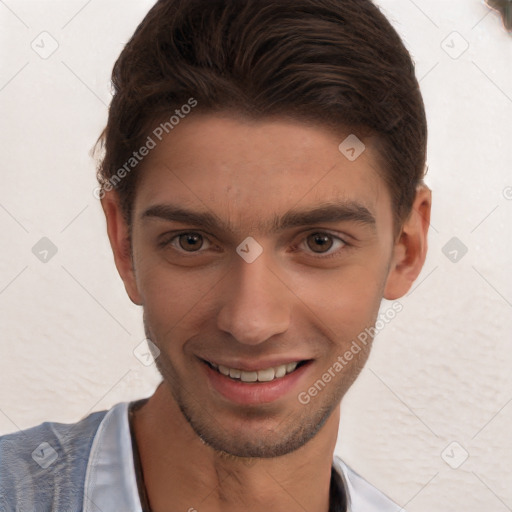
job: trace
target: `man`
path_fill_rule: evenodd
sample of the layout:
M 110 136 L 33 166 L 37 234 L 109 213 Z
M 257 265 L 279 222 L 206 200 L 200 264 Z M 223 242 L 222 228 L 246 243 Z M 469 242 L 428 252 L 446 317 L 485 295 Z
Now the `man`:
M 339 427 L 340 402 L 368 359 L 371 343 L 360 336 L 374 327 L 382 299 L 396 300 L 406 293 L 420 272 L 426 256 L 431 194 L 423 182 L 427 132 L 424 109 L 411 58 L 394 29 L 370 0 L 158 0 L 116 61 L 113 74 L 115 92 L 102 142 L 104 151 L 98 174 L 101 200 L 116 265 L 131 300 L 143 308 L 146 335 L 163 380 L 152 397 L 91 414 L 74 425 L 49 423 L 0 438 L 0 510 L 204 512 L 319 511 L 385 512 L 402 510 L 333 455 Z

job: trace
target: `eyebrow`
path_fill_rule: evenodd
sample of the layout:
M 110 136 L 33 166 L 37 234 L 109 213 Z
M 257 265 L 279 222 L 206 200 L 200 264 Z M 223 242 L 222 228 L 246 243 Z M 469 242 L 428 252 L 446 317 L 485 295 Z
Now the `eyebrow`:
M 286 230 L 291 228 L 324 223 L 347 222 L 353 222 L 367 226 L 376 231 L 376 219 L 367 207 L 360 203 L 353 201 L 344 201 L 342 202 L 331 202 L 322 204 L 308 210 L 290 210 L 280 217 L 276 216 L 269 222 L 263 222 L 259 224 L 259 231 L 274 233 Z M 208 212 L 193 211 L 171 204 L 158 204 L 149 207 L 141 214 L 140 219 L 156 218 L 168 221 L 198 226 L 211 231 L 223 230 L 227 232 L 231 230 L 230 226 L 218 217 Z

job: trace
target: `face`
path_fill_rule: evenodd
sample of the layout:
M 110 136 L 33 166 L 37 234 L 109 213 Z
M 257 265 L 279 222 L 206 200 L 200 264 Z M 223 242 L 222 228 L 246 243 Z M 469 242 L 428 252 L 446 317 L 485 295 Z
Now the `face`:
M 146 335 L 161 350 L 156 363 L 180 410 L 195 432 L 214 449 L 244 457 L 273 457 L 295 451 L 313 437 L 336 408 L 365 363 L 370 344 L 363 347 L 343 369 L 333 372 L 333 366 L 361 332 L 375 324 L 381 300 L 392 286 L 394 259 L 398 253 L 393 238 L 392 210 L 388 191 L 376 171 L 377 163 L 370 139 L 365 140 L 366 150 L 354 161 L 348 160 L 337 147 L 349 134 L 334 133 L 327 129 L 284 120 L 244 121 L 230 117 L 201 115 L 187 118 L 154 149 L 143 163 L 134 204 L 132 234 L 133 268 L 115 259 L 132 301 L 143 306 Z M 331 379 L 307 401 L 304 394 L 330 369 Z

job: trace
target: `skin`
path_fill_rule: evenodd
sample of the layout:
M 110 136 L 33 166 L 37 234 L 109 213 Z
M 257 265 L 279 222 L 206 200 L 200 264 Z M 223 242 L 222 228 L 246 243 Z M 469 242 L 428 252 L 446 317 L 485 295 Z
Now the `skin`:
M 432 192 L 424 185 L 418 187 L 413 208 L 398 237 L 394 240 L 391 199 L 378 169 L 371 139 L 365 139 L 366 150 L 352 163 L 337 148 L 347 135 L 320 126 L 282 119 L 248 121 L 233 115 L 189 115 L 146 157 L 137 187 L 131 236 L 122 216 L 115 190 L 101 199 L 116 265 L 131 301 L 143 307 L 146 334 L 161 350 L 156 362 L 164 381 L 135 417 L 135 431 L 152 511 L 227 512 L 273 510 L 328 511 L 330 473 L 339 424 L 341 400 L 367 361 L 370 343 L 308 404 L 300 403 L 296 396 L 318 380 L 364 329 L 375 324 L 382 298 L 393 300 L 405 295 L 420 272 L 426 256 Z M 210 387 L 202 358 L 240 369 L 239 363 L 273 356 L 312 361 L 293 390 L 271 402 L 245 405 L 235 404 Z M 302 212 L 340 202 L 363 205 L 376 221 L 372 224 L 358 220 L 324 220 L 274 231 L 271 223 L 291 210 Z M 141 215 L 150 207 L 167 203 L 190 211 L 210 213 L 224 223 L 222 228 Z M 253 263 L 248 263 L 235 252 L 238 245 L 250 235 L 264 250 Z M 192 239 L 178 236 L 181 232 L 196 233 Z

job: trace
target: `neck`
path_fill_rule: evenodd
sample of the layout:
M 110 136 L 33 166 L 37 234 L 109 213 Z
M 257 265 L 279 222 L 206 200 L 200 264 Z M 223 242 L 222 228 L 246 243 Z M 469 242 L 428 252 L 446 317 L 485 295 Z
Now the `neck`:
M 229 512 L 239 511 L 254 512 L 268 509 L 271 503 L 273 510 L 311 510 L 328 512 L 332 461 L 339 424 L 339 405 L 333 412 L 316 436 L 299 449 L 280 457 L 260 459 L 240 459 L 215 450 L 202 442 L 183 416 L 167 387 L 162 383 L 145 405 L 135 412 L 133 426 L 142 466 L 146 489 L 152 512 L 171 512 L 168 504 L 173 503 L 172 511 Z

